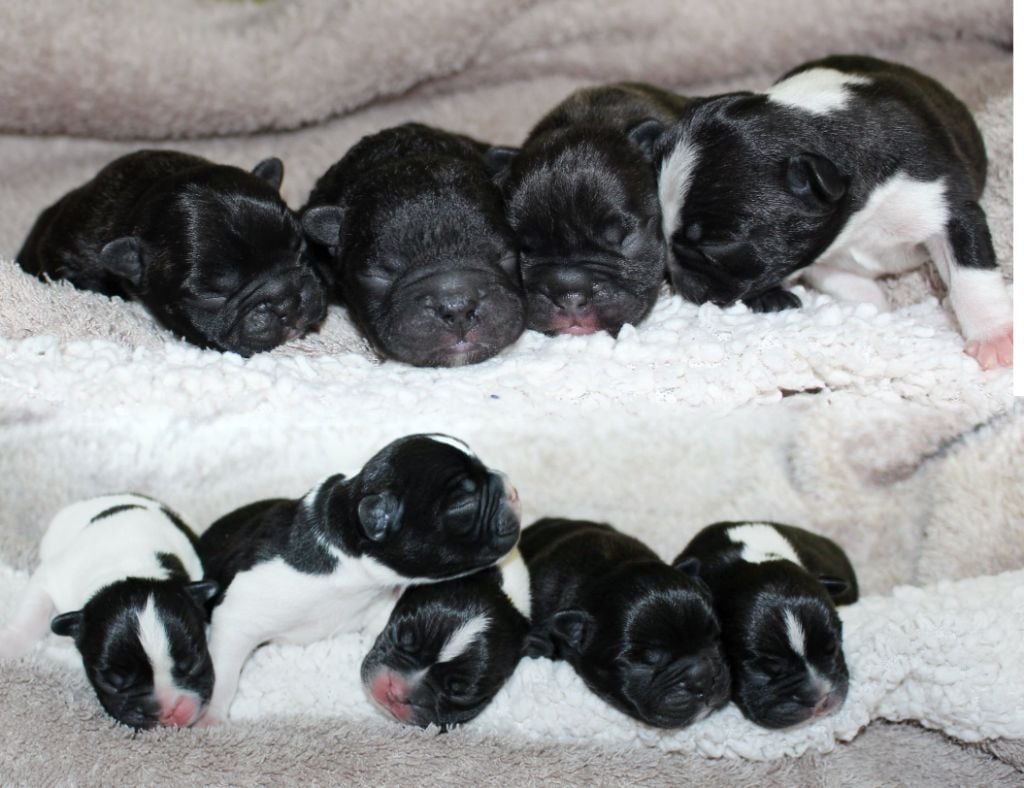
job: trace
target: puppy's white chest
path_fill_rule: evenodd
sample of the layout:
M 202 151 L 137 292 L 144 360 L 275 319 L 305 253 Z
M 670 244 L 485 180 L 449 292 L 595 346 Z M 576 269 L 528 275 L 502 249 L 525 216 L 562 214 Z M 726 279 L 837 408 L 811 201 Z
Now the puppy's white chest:
M 925 240 L 944 232 L 948 214 L 943 179 L 927 182 L 913 180 L 903 174 L 898 174 L 875 189 L 863 207 L 851 217 L 832 243 L 816 262 L 820 264 L 870 277 L 903 272 L 917 267 L 929 258 L 922 244 Z

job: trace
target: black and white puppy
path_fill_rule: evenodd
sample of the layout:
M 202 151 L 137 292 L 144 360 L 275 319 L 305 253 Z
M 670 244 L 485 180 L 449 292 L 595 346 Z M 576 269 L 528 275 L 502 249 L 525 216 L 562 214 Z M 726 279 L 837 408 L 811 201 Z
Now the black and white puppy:
M 520 553 L 516 549 L 496 566 L 458 579 L 407 588 L 362 664 L 361 675 L 366 693 L 379 708 L 400 722 L 419 726 L 436 725 L 443 729 L 472 720 L 488 705 L 514 671 L 522 657 L 529 628 L 530 597 L 529 576 Z
M 118 721 L 139 729 L 160 725 L 189 726 L 201 716 L 214 688 L 214 673 L 207 648 L 205 603 L 218 590 L 214 583 L 203 580 L 203 568 L 196 550 L 196 537 L 177 515 L 154 499 L 126 493 L 85 500 L 62 509 L 51 522 L 40 544 L 40 565 L 34 573 L 12 620 L 0 631 L 0 656 L 11 658 L 25 654 L 50 628 L 55 634 L 72 637 L 82 657 L 85 672 L 104 709 Z
M 320 252 L 325 268 L 336 281 L 336 289 L 360 329 L 383 356 L 421 366 L 455 366 L 480 362 L 491 357 L 518 338 L 524 328 L 525 308 L 514 242 L 505 215 L 501 194 L 489 175 L 484 156 L 489 147 L 470 138 L 412 122 L 365 137 L 318 180 L 302 213 L 303 227 Z
M 858 589 L 855 573 L 845 553 L 831 540 L 796 527 L 769 523 L 723 522 L 705 527 L 675 560 L 674 565 L 685 572 L 697 568 L 700 577 L 711 590 L 732 675 L 732 698 L 745 716 L 757 724 L 771 728 L 788 727 L 829 714 L 841 706 L 847 695 L 849 676 L 842 648 L 842 625 L 834 606 L 857 601 Z
M 531 585 L 531 631 L 528 655 L 567 660 L 593 692 L 621 711 L 645 723 L 662 728 L 681 727 L 697 721 L 729 701 L 729 673 L 722 650 L 719 627 L 708 590 L 699 580 L 664 563 L 645 545 L 605 524 L 559 519 L 543 519 L 524 529 L 519 547 L 529 570 Z
M 688 300 L 724 305 L 740 300 L 759 312 L 800 306 L 799 298 L 782 287 L 799 277 L 828 294 L 889 308 L 876 277 L 908 271 L 930 258 L 949 289 L 951 303 L 970 352 L 983 367 L 1012 364 L 1012 323 L 1009 299 L 995 256 L 985 215 L 978 202 L 985 183 L 987 162 L 983 139 L 968 109 L 938 82 L 908 67 L 863 56 L 834 56 L 802 65 L 790 72 L 765 93 L 737 93 L 695 100 L 677 123 L 655 146 L 660 164 L 659 189 L 665 237 L 670 247 L 669 272 L 674 288 Z
M 306 644 L 341 632 L 380 631 L 403 588 L 464 575 L 496 563 L 514 547 L 519 535 L 519 496 L 503 474 L 486 468 L 461 441 L 438 435 L 412 435 L 395 441 L 374 455 L 354 477 L 330 476 L 301 499 L 264 500 L 241 508 L 216 521 L 200 538 L 201 552 L 209 577 L 219 582 L 222 592 L 212 599 L 210 649 L 218 681 L 202 724 L 216 724 L 224 719 L 236 691 L 240 670 L 253 649 L 271 640 Z
M 17 258 L 22 268 L 42 279 L 66 279 L 78 288 L 139 300 L 162 324 L 193 344 L 248 356 L 271 349 L 315 327 L 326 315 L 326 294 L 322 283 L 308 262 L 299 223 L 278 192 L 284 170 L 279 158 L 260 161 L 251 173 L 180 152 L 143 150 L 115 159 L 84 185 L 70 192 L 39 215 Z
M 651 161 L 651 143 L 684 110 L 686 98 L 647 85 L 631 83 L 588 88 L 576 91 L 544 117 L 529 134 L 521 149 L 496 149 L 489 154 L 506 197 L 509 219 L 518 240 L 523 281 L 527 294 L 527 328 L 548 333 L 588 334 L 601 330 L 616 334 L 625 323 L 638 324 L 651 310 L 665 277 L 666 251 L 661 232 L 656 177 Z

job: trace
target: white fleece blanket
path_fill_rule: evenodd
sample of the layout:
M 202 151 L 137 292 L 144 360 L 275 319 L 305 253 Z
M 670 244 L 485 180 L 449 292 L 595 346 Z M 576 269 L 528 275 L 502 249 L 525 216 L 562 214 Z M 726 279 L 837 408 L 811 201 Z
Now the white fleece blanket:
M 657 730 L 635 722 L 591 694 L 567 664 L 543 659 L 525 659 L 494 701 L 472 724 L 474 731 L 546 741 L 648 746 L 709 756 L 768 760 L 812 751 L 826 752 L 857 735 L 872 719 L 914 720 L 970 743 L 990 738 L 1024 739 L 1024 570 L 919 588 L 900 586 L 890 595 L 868 597 L 842 610 L 845 650 L 851 677 L 848 699 L 838 712 L 819 721 L 784 731 L 772 731 L 752 725 L 731 705 L 696 724 L 678 731 Z M 342 717 L 372 726 L 395 725 L 372 708 L 359 683 L 359 666 L 374 637 L 347 635 L 305 646 L 271 644 L 257 651 L 244 668 L 230 720 L 235 722 L 301 714 L 318 718 Z M 69 642 L 51 635 L 32 657 L 65 666 L 69 672 L 80 671 L 78 655 Z M 29 575 L 6 568 L 0 574 L 0 614 L 9 614 Z

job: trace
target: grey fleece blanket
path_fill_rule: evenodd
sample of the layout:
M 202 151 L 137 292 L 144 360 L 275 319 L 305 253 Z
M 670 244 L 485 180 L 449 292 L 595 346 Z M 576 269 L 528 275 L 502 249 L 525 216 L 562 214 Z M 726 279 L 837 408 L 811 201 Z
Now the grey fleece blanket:
M 993 160 L 985 204 L 1008 279 L 1011 259 L 1011 4 L 870 0 L 854 8 L 837 0 L 764 3 L 407 2 L 86 2 L 71 15 L 60 2 L 8 3 L 9 24 L 0 26 L 0 162 L 5 179 L 0 206 L 0 616 L 5 616 L 33 564 L 40 531 L 58 506 L 80 497 L 130 488 L 166 499 L 201 528 L 232 507 L 268 495 L 298 495 L 323 474 L 354 467 L 387 439 L 415 429 L 458 433 L 517 482 L 529 517 L 560 514 L 610 520 L 670 558 L 702 524 L 721 518 L 774 518 L 818 529 L 847 545 L 869 598 L 846 617 L 854 684 L 845 714 L 786 738 L 745 728 L 732 712 L 665 739 L 604 711 L 566 669 L 530 661 L 478 722 L 450 735 L 405 730 L 372 714 L 345 670 L 365 645 L 358 637 L 304 649 L 264 648 L 248 669 L 232 724 L 215 731 L 163 731 L 131 738 L 104 718 L 67 646 L 52 640 L 29 659 L 1 666 L 0 773 L 6 782 L 202 782 L 543 783 L 758 784 L 1014 784 L 1024 763 L 1019 669 L 1024 620 L 1014 599 L 1024 561 L 1023 424 L 1006 372 L 981 373 L 965 356 L 933 278 L 922 272 L 888 283 L 897 310 L 882 315 L 810 295 L 801 311 L 780 319 L 688 305 L 665 293 L 648 322 L 618 337 L 548 338 L 529 334 L 496 360 L 465 370 L 416 370 L 376 361 L 338 308 L 319 334 L 249 361 L 195 349 L 167 337 L 134 305 L 35 282 L 10 262 L 37 211 L 141 139 L 244 165 L 275 154 L 286 162 L 285 197 L 299 206 L 317 176 L 362 134 L 410 119 L 514 144 L 546 109 L 578 84 L 640 78 L 691 93 L 762 86 L 803 59 L 843 50 L 900 58 L 945 80 L 977 113 Z

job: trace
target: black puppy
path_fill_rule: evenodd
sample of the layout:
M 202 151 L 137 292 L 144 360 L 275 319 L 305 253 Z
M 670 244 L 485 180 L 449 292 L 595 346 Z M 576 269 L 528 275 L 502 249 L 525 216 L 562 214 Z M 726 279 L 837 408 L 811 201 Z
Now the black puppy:
M 798 66 L 764 94 L 738 93 L 695 100 L 674 127 L 654 146 L 660 166 L 659 186 L 665 237 L 671 248 L 669 271 L 674 288 L 688 300 L 726 305 L 740 299 L 758 312 L 800 306 L 798 297 L 781 288 L 801 275 L 813 286 L 834 295 L 887 308 L 886 296 L 873 280 L 881 275 L 904 272 L 931 258 L 948 287 L 952 304 L 970 351 L 984 367 L 1012 363 L 1012 321 L 1008 297 L 996 262 L 985 215 L 978 203 L 985 182 L 987 161 L 982 137 L 968 109 L 938 82 L 909 68 L 868 57 L 836 56 Z
M 327 314 L 324 286 L 308 262 L 298 221 L 277 192 L 284 172 L 279 158 L 262 160 L 251 173 L 180 152 L 142 150 L 112 161 L 90 181 L 67 194 L 39 216 L 17 258 L 22 268 L 42 279 L 66 279 L 78 288 L 140 300 L 161 323 L 192 343 L 247 356 L 274 348 L 316 326 Z
M 624 323 L 637 324 L 650 312 L 665 276 L 666 251 L 661 232 L 656 177 L 651 162 L 651 142 L 678 117 L 688 100 L 644 84 L 620 84 L 583 89 L 572 94 L 535 125 L 520 150 L 496 149 L 489 155 L 507 199 L 509 220 L 519 243 L 522 275 L 527 294 L 527 328 L 549 333 L 589 334 L 602 329 L 616 335 Z
M 685 572 L 697 566 L 700 578 L 710 587 L 722 628 L 722 636 L 732 675 L 732 698 L 745 716 L 761 726 L 780 729 L 826 715 L 838 709 L 846 698 L 849 677 L 842 648 L 842 625 L 834 605 L 852 603 L 859 597 L 856 576 L 845 553 L 831 540 L 795 527 L 770 523 L 723 522 L 708 526 L 695 537 L 673 564 Z
M 446 582 L 411 587 L 405 591 L 362 664 L 361 675 L 365 690 L 376 705 L 398 721 L 423 727 L 432 724 L 445 728 L 472 720 L 487 706 L 514 671 L 523 654 L 529 627 L 529 575 L 518 551 L 514 551 L 495 567 Z
M 531 575 L 531 633 L 527 653 L 568 661 L 592 691 L 624 713 L 648 724 L 663 728 L 680 727 L 693 723 L 728 702 L 729 676 L 719 637 L 719 627 L 707 588 L 691 576 L 666 565 L 645 545 L 605 524 L 557 519 L 543 519 L 523 530 L 520 548 Z
M 514 547 L 519 535 L 518 496 L 504 475 L 488 469 L 460 442 L 445 436 L 413 435 L 395 441 L 373 456 L 355 477 L 331 476 L 299 500 L 275 499 L 250 504 L 219 519 L 201 536 L 200 547 L 209 578 L 216 580 L 223 591 L 212 599 L 210 647 L 217 680 L 203 725 L 223 721 L 235 693 L 240 670 L 253 649 L 270 640 L 306 643 L 342 632 L 381 628 L 401 591 L 407 586 L 453 578 L 494 564 Z
M 190 725 L 199 718 L 213 691 L 214 673 L 207 647 L 205 603 L 217 590 L 216 584 L 203 580 L 203 568 L 196 550 L 198 540 L 180 518 L 160 503 L 142 495 L 108 495 L 71 504 L 56 514 L 40 544 L 40 560 L 12 620 L 0 632 L 0 657 L 16 657 L 25 653 L 48 631 L 73 638 L 89 680 L 105 710 L 118 721 L 136 728 Z
M 419 124 L 406 124 L 365 137 L 319 179 L 301 216 L 308 237 L 319 246 L 324 267 L 336 279 L 336 288 L 360 329 L 382 355 L 420 366 L 453 366 L 482 362 L 513 342 L 524 328 L 524 297 L 520 285 L 516 253 L 500 193 L 487 172 L 484 156 L 487 146 L 472 139 Z

